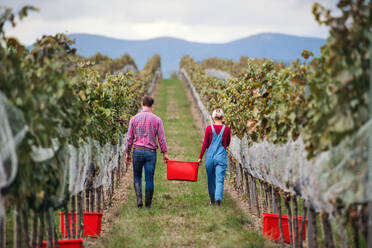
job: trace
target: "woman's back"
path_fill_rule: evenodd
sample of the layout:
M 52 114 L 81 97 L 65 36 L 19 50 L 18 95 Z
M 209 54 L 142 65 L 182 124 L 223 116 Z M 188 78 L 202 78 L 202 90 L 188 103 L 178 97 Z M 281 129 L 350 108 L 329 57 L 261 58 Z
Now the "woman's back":
M 204 138 L 204 143 L 203 141 L 201 152 L 199 158 L 201 159 L 203 156 L 206 150 L 210 145 L 212 141 L 213 137 L 213 133 L 212 130 L 211 125 L 208 125 L 206 128 Z M 225 126 L 225 129 L 223 134 L 222 135 L 222 145 L 225 149 L 229 146 L 231 139 L 231 131 L 229 126 Z M 219 125 L 213 124 L 213 126 L 217 135 L 220 133 L 223 127 L 223 125 Z

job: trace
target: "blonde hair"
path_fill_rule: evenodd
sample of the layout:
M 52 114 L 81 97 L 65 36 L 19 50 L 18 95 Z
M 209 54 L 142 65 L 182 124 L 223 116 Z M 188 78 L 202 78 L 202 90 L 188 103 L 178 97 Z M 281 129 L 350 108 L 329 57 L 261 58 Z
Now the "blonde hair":
M 223 110 L 219 108 L 220 109 L 215 109 L 212 114 L 212 117 L 213 119 L 222 120 L 224 116 Z

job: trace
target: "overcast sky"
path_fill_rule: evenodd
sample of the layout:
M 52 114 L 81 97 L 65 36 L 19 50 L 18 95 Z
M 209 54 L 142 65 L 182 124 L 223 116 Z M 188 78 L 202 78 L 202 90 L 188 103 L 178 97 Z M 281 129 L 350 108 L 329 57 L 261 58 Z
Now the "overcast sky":
M 26 4 L 31 4 L 40 8 L 40 12 L 32 14 L 18 25 L 15 29 L 8 28 L 8 34 L 15 36 L 27 45 L 32 43 L 37 38 L 45 34 L 54 34 L 59 32 L 99 34 L 122 39 L 145 39 L 163 36 L 168 36 L 185 39 L 191 41 L 221 43 L 263 32 L 278 32 L 282 33 L 326 38 L 328 33 L 327 28 L 318 26 L 311 12 L 312 6 L 315 1 L 311 0 L 155 0 L 118 0 L 114 1 L 106 0 L 35 0 L 31 1 L 21 0 L 1 0 L 0 4 L 17 9 Z M 334 7 L 337 0 L 317 0 L 327 7 Z

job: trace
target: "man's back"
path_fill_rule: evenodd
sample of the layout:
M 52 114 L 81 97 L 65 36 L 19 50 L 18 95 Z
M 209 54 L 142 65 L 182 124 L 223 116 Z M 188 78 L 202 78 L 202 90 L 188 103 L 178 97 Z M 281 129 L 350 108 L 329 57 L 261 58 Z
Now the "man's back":
M 126 148 L 126 151 L 130 151 L 132 146 L 135 148 L 147 148 L 153 150 L 159 149 L 156 141 L 156 136 L 158 136 L 158 139 L 161 150 L 163 153 L 167 151 L 166 142 L 163 126 L 161 119 L 149 110 L 144 110 L 131 118 L 129 125 Z

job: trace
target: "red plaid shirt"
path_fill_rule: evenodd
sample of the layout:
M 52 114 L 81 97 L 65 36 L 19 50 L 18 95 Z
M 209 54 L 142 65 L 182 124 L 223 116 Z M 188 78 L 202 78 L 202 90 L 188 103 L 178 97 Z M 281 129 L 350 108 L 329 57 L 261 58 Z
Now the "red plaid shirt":
M 159 117 L 154 114 L 149 110 L 143 110 L 139 113 L 131 118 L 127 135 L 126 140 L 126 146 L 125 150 L 127 153 L 131 153 L 132 146 L 135 148 L 143 148 L 143 147 L 155 150 L 159 148 L 156 142 L 156 136 L 158 136 L 158 140 L 162 153 L 167 152 L 167 148 L 165 135 L 162 121 Z

